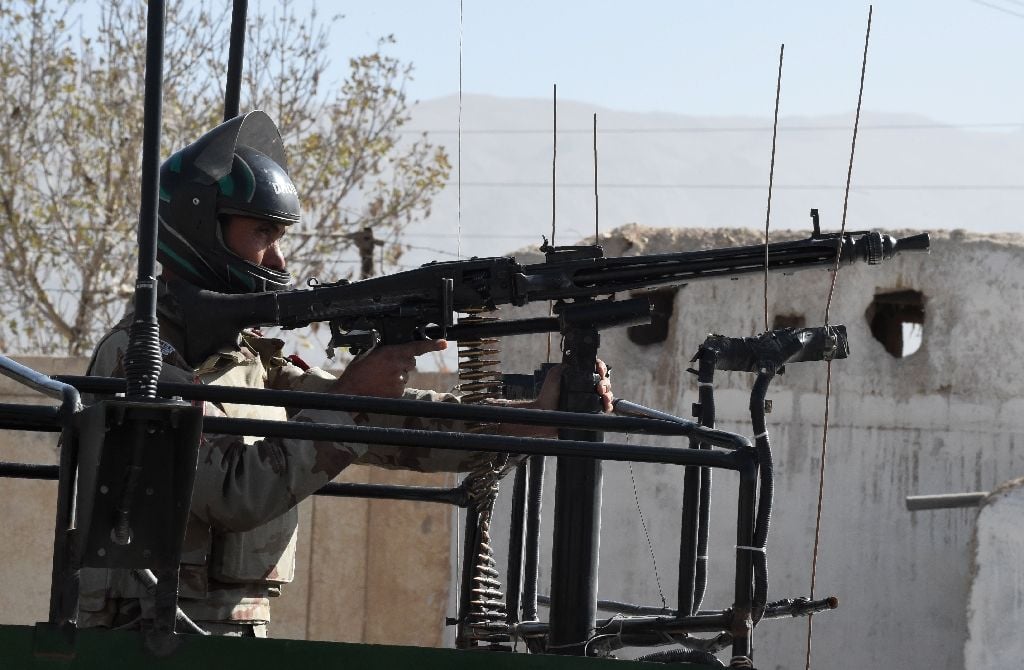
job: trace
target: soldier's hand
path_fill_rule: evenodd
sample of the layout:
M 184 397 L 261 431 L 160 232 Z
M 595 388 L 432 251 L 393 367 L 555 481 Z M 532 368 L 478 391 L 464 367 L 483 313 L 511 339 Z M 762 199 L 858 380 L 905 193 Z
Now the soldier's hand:
M 395 345 L 387 345 L 379 346 L 353 360 L 346 368 L 332 388 L 334 393 L 389 398 L 402 398 L 411 371 L 416 369 L 416 357 L 431 352 L 441 351 L 447 348 L 447 340 L 424 340 Z
M 532 404 L 532 408 L 551 410 L 557 409 L 560 389 L 560 384 L 562 365 L 550 369 L 545 378 L 537 398 Z M 595 385 L 594 390 L 601 400 L 603 411 L 607 413 L 611 412 L 614 399 L 611 383 L 609 377 L 609 367 L 598 358 L 595 371 L 598 377 L 598 381 Z

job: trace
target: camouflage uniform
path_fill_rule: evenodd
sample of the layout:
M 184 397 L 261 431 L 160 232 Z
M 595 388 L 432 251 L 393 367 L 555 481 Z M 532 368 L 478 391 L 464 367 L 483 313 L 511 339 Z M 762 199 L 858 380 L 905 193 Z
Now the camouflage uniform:
M 297 521 L 296 505 L 332 479 L 349 464 L 358 463 L 423 471 L 466 471 L 485 463 L 491 455 L 424 448 L 376 446 L 295 439 L 205 435 L 201 441 L 194 492 L 181 562 L 179 606 L 196 622 L 218 622 L 210 627 L 220 634 L 230 634 L 236 624 L 241 634 L 264 635 L 270 618 L 269 601 L 294 576 Z M 282 357 L 283 341 L 243 331 L 237 346 L 226 346 L 193 370 L 178 353 L 181 330 L 161 318 L 162 381 L 325 392 L 337 378 L 317 368 L 304 370 Z M 152 600 L 126 570 L 84 569 L 81 580 L 79 626 L 134 627 L 152 617 Z M 284 408 L 204 402 L 204 415 L 317 422 L 339 425 L 368 425 L 458 431 L 465 427 L 449 421 L 306 409 L 288 415 Z M 128 316 L 99 343 L 89 367 L 90 375 L 124 377 L 123 356 L 128 347 Z M 453 395 L 408 389 L 405 398 L 457 402 Z

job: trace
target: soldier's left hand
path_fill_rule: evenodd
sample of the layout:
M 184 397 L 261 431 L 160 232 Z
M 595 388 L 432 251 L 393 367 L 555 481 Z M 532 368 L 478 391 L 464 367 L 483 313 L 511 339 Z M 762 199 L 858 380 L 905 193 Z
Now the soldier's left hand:
M 551 368 L 546 376 L 536 400 L 533 404 L 534 408 L 539 409 L 554 410 L 558 408 L 562 365 Z M 609 368 L 602 360 L 598 359 L 595 370 L 598 379 L 593 391 L 600 397 L 603 411 L 607 413 L 612 412 L 614 397 L 609 376 Z

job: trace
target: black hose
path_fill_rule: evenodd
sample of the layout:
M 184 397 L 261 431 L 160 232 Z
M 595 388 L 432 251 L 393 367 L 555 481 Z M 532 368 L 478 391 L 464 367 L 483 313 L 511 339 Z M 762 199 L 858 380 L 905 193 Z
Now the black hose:
M 755 449 L 757 453 L 760 482 L 752 550 L 754 573 L 753 622 L 758 623 L 763 616 L 767 602 L 768 582 L 766 548 L 771 516 L 774 486 L 772 457 L 765 416 L 765 400 L 769 386 L 776 373 L 774 363 L 763 366 L 758 374 L 751 393 L 749 406 L 752 424 L 755 434 Z
M 698 535 L 693 608 L 692 614 L 696 614 L 699 610 L 705 594 L 708 580 L 708 546 L 710 519 L 710 500 L 712 485 L 712 468 L 702 467 L 700 471 L 700 492 L 698 518 Z M 701 359 L 698 371 L 700 414 L 698 420 L 701 425 L 710 428 L 715 428 L 716 414 L 714 397 L 713 380 L 715 361 L 709 356 Z M 710 449 L 711 445 L 701 442 L 699 448 Z
M 635 659 L 636 661 L 658 663 L 694 663 L 712 666 L 718 668 L 722 668 L 726 667 L 715 655 L 703 650 L 681 649 L 674 649 L 657 652 L 639 657 Z

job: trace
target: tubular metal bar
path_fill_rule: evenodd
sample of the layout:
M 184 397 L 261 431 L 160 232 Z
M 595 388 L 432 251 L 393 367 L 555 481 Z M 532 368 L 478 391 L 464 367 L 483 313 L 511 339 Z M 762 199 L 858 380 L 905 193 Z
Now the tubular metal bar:
M 526 526 L 523 594 L 522 617 L 523 621 L 537 621 L 538 604 L 537 586 L 539 571 L 539 540 L 545 464 L 545 456 L 532 456 L 529 460 L 529 473 L 527 491 Z
M 730 630 L 734 615 L 733 609 L 706 611 L 701 611 L 694 615 L 681 617 L 674 612 L 667 612 L 662 608 L 646 606 L 607 600 L 598 600 L 599 609 L 641 616 L 615 617 L 597 621 L 597 634 L 613 633 L 619 630 L 619 623 L 623 624 L 623 630 L 636 634 L 644 632 L 658 633 L 658 637 L 647 644 L 654 645 L 665 643 L 664 633 L 675 634 L 694 632 L 717 632 Z M 832 610 L 838 608 L 838 600 L 834 595 L 824 599 L 812 601 L 804 599 L 786 600 L 768 604 L 763 619 L 791 618 L 806 616 L 815 613 Z M 547 623 L 527 622 L 518 626 L 521 634 L 530 635 L 546 632 Z M 550 602 L 549 596 L 540 595 L 537 600 L 545 605 Z
M 838 608 L 838 598 L 833 595 L 823 599 L 812 601 L 802 598 L 782 600 L 768 604 L 765 610 L 763 619 L 788 618 L 807 616 L 813 613 L 830 610 Z M 655 606 L 646 606 L 612 600 L 598 600 L 598 610 L 635 615 L 650 615 L 660 617 L 659 621 L 666 616 L 678 621 L 678 612 Z M 701 610 L 695 614 L 705 617 L 713 615 L 731 615 L 732 609 L 728 610 Z M 550 604 L 550 597 L 546 595 L 537 595 L 538 602 L 545 605 Z
M 248 0 L 233 0 L 228 63 L 225 88 L 224 121 L 227 121 L 239 115 L 240 93 L 245 42 L 247 8 Z
M 692 422 L 677 416 L 622 399 L 616 399 L 613 403 L 613 412 L 618 415 L 623 416 L 643 417 L 662 420 L 684 425 L 688 425 L 694 422 Z
M 263 389 L 252 389 L 194 384 L 164 383 L 158 384 L 158 394 L 165 397 L 177 396 L 187 400 L 217 401 L 243 404 L 284 406 L 293 408 L 328 409 L 483 422 L 509 423 L 612 432 L 686 436 L 697 435 L 704 441 L 723 448 L 740 449 L 751 446 L 749 440 L 737 434 L 708 429 L 674 416 L 672 421 L 639 417 L 615 416 L 497 406 L 465 405 L 413 400 L 373 398 L 361 396 Z M 124 379 L 80 376 L 59 376 L 54 378 L 88 393 L 121 393 L 125 391 Z
M 988 492 L 967 492 L 963 493 L 911 496 L 907 496 L 905 500 L 906 508 L 911 511 L 975 507 L 980 505 L 989 494 Z
M 684 472 L 683 483 L 679 561 L 678 570 L 679 576 L 677 598 L 677 610 L 691 615 L 696 608 L 694 594 L 696 576 L 698 525 L 698 512 L 700 493 L 700 469 L 694 466 L 687 466 Z M 698 449 L 699 441 L 691 437 L 689 449 Z
M 618 443 L 596 443 L 581 441 L 501 436 L 452 432 L 351 426 L 303 422 L 205 417 L 203 430 L 208 433 L 248 436 L 282 437 L 403 446 L 443 447 L 451 450 L 535 455 L 574 456 L 606 460 L 707 466 L 739 471 L 746 467 L 748 451 L 722 452 Z M 21 429 L 54 432 L 59 431 L 59 421 L 45 422 L 41 412 L 36 422 Z M 31 405 L 0 405 L 8 410 L 19 407 L 40 409 Z
M 524 555 L 524 540 L 525 520 L 527 512 L 527 486 L 528 466 L 526 460 L 516 467 L 513 489 L 508 555 L 506 604 L 507 622 L 511 627 L 520 621 L 520 612 Z
M 737 529 L 734 609 L 729 630 L 733 636 L 733 656 L 751 656 L 752 650 L 751 634 L 753 627 L 752 611 L 753 607 L 753 560 L 751 548 L 754 541 L 757 474 L 756 455 L 752 455 L 746 467 L 740 470 L 740 477 L 737 510 Z
M 673 610 L 660 607 L 648 606 L 644 606 L 612 600 L 604 600 L 598 599 L 597 604 L 598 610 L 627 614 L 644 615 L 674 616 L 678 613 Z M 538 595 L 537 599 L 540 604 L 545 605 L 550 605 L 550 596 L 544 595 Z
M 62 401 L 60 411 L 63 416 L 69 418 L 82 407 L 79 392 L 74 386 L 49 377 L 17 362 L 10 358 L 0 355 L 0 374 L 45 395 Z M 122 391 L 124 382 L 122 380 Z
M 25 479 L 34 480 L 57 480 L 59 476 L 59 465 L 18 463 L 10 462 L 0 462 L 0 477 Z
M 474 548 L 479 545 L 480 539 L 479 509 L 475 506 L 467 507 L 463 545 L 463 560 L 461 568 L 459 601 L 458 608 L 456 647 L 461 649 L 471 647 L 468 623 L 472 601 L 473 569 L 475 565 L 474 554 Z
M 724 612 L 713 614 L 703 614 L 685 617 L 658 617 L 654 616 L 618 617 L 598 621 L 595 631 L 595 635 L 657 632 L 659 640 L 656 644 L 665 644 L 664 633 L 719 632 L 729 630 L 733 617 L 731 609 Z M 551 626 L 546 622 L 523 622 L 517 625 L 517 634 L 523 637 L 547 634 Z
M 378 499 L 404 500 L 422 502 L 432 502 L 449 504 L 460 507 L 466 507 L 469 499 L 461 488 L 449 488 L 372 484 L 340 483 L 328 483 L 316 491 L 314 495 L 337 497 L 354 497 Z
M 0 404 L 0 428 L 14 430 L 21 430 L 41 432 L 61 432 L 63 409 L 56 407 L 22 404 L 5 404 Z
M 621 399 L 616 399 L 613 403 L 613 412 L 618 416 L 641 417 L 666 421 L 689 427 L 696 423 L 674 415 Z M 691 437 L 701 439 L 701 448 L 708 448 L 707 445 L 719 446 L 725 448 L 743 448 L 751 446 L 750 442 L 744 437 L 742 441 L 736 441 L 733 447 L 725 444 L 720 438 L 722 431 L 714 429 L 713 417 L 710 424 L 699 422 L 697 427 L 693 429 Z M 714 402 L 713 393 L 710 388 L 702 387 L 700 394 L 700 401 L 701 407 L 711 404 L 711 417 L 714 416 L 713 407 Z M 708 437 L 716 438 L 709 441 Z
M 444 503 L 464 507 L 469 503 L 464 491 L 459 488 L 448 488 L 348 483 L 328 483 L 315 492 L 314 495 L 337 497 L 356 497 L 378 499 L 386 499 Z M 55 465 L 0 462 L 0 477 L 36 480 L 57 480 L 59 476 L 59 466 Z
M 48 622 L 59 625 L 73 620 L 78 615 L 79 599 L 79 572 L 73 560 L 71 537 L 77 491 L 78 441 L 67 418 L 60 442 L 57 495 L 55 511 L 53 554 L 51 564 L 51 585 Z

